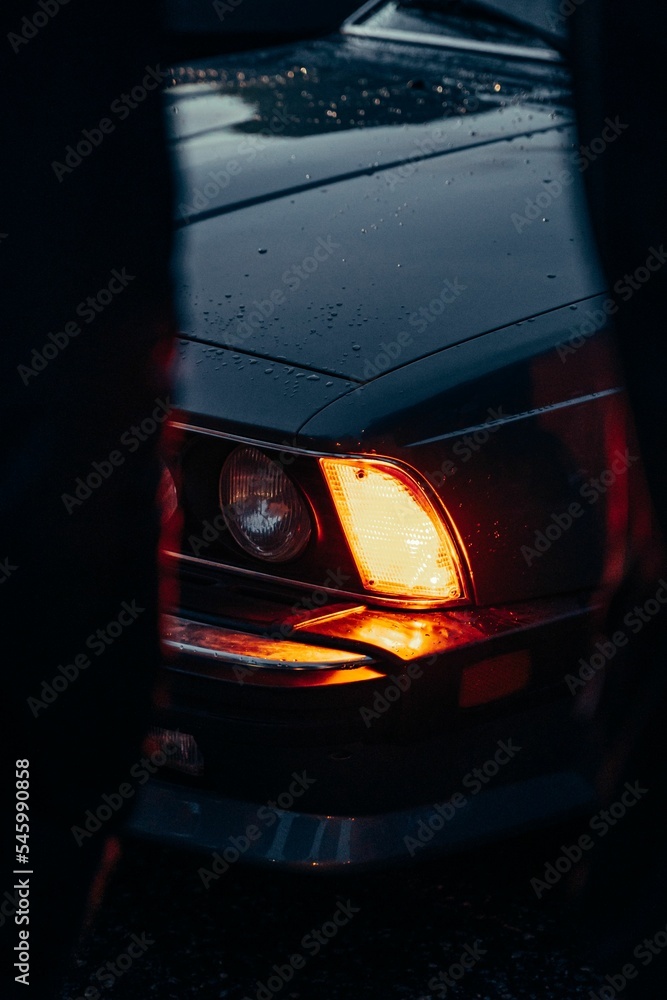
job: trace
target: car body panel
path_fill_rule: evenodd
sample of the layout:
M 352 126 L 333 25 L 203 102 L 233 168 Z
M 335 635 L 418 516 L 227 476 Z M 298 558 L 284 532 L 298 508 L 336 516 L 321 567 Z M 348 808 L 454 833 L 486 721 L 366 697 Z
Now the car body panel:
M 212 427 L 224 422 L 226 431 L 285 444 L 294 438 L 300 427 L 322 408 L 354 388 L 355 382 L 321 374 L 313 370 L 247 354 L 234 350 L 181 338 L 178 345 L 178 406 L 190 424 L 201 418 L 202 425 Z
M 308 454 L 374 455 L 400 462 L 438 499 L 456 527 L 471 584 L 471 596 L 481 606 L 593 588 L 605 574 L 605 564 L 621 561 L 626 550 L 629 508 L 641 498 L 641 475 L 609 335 L 602 330 L 571 347 L 572 317 L 579 317 L 574 329 L 605 316 L 601 296 L 514 324 L 388 372 L 361 386 L 303 373 L 278 363 L 251 364 L 254 359 L 231 351 L 218 358 L 219 349 L 190 343 L 185 351 L 191 363 L 185 369 L 188 408 L 200 417 L 185 416 L 211 433 L 235 434 L 276 447 L 275 459 L 292 463 L 290 448 Z M 321 585 L 323 566 L 316 561 L 313 571 L 255 565 L 244 571 L 310 587 Z M 555 545 L 535 549 L 539 532 L 559 533 L 553 519 L 568 523 L 568 509 L 575 503 L 578 512 Z M 345 566 L 334 542 L 321 552 L 326 566 Z M 225 382 L 225 394 L 215 393 L 225 356 L 236 377 Z M 228 564 L 225 548 L 212 546 L 203 556 Z M 212 519 L 217 509 L 217 493 L 211 489 L 210 504 L 201 512 Z M 616 467 L 613 481 L 603 486 L 598 479 Z M 253 385 L 267 385 L 266 391 L 253 391 Z
M 244 863 L 288 869 L 301 873 L 358 871 L 395 864 L 461 851 L 540 828 L 548 814 L 553 822 L 563 822 L 579 816 L 595 803 L 594 787 L 576 772 L 560 772 L 538 776 L 490 790 L 468 800 L 460 811 L 451 811 L 455 821 L 446 821 L 436 807 L 447 810 L 447 791 L 438 801 L 424 806 L 384 813 L 380 824 L 374 816 L 340 816 L 283 810 L 264 812 L 256 803 L 234 799 L 158 781 L 143 789 L 128 827 L 129 832 L 180 847 L 194 847 L 222 858 L 222 863 L 201 870 L 214 876 L 208 882 L 214 882 L 242 857 Z M 427 843 L 424 839 L 424 828 L 431 835 Z
M 347 379 L 368 380 L 377 372 L 377 358 L 386 353 L 386 344 L 401 346 L 395 364 L 403 364 L 481 334 L 599 293 L 604 287 L 588 233 L 582 230 L 576 198 L 555 199 L 546 217 L 518 232 L 511 219 L 542 191 L 541 177 L 556 177 L 566 166 L 560 137 L 551 133 L 518 143 L 505 143 L 434 158 L 414 169 L 410 193 L 391 192 L 383 175 L 353 178 L 331 188 L 303 191 L 296 199 L 279 199 L 189 226 L 181 243 L 188 307 L 183 316 L 184 331 L 191 337 Z M 224 262 L 226 285 L 220 281 L 222 240 L 234 246 L 234 254 Z M 537 166 L 524 163 L 528 147 Z M 246 289 L 257 290 L 249 304 Z M 521 296 L 511 293 L 520 283 Z M 234 289 L 226 300 L 224 287 Z M 422 183 L 429 197 L 419 193 Z

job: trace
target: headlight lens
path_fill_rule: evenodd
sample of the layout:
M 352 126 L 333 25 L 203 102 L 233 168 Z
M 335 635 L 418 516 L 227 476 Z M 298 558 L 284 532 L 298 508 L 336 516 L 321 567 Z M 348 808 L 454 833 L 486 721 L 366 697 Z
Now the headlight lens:
M 346 459 L 321 458 L 320 462 L 365 589 L 377 593 L 413 600 L 440 602 L 460 600 L 464 595 L 463 574 L 456 546 L 442 517 L 416 482 L 406 472 L 387 462 Z
M 223 466 L 220 477 L 220 502 L 223 516 L 233 538 L 245 552 L 255 557 L 274 562 L 291 560 L 302 552 L 309 540 L 312 528 L 308 509 L 300 493 L 279 465 L 257 448 L 242 446 L 235 449 L 228 457 Z

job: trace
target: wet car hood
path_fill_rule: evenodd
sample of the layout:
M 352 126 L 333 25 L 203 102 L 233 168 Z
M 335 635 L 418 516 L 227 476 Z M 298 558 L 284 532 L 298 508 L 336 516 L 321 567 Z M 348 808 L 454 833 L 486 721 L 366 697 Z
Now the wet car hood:
M 167 102 L 181 182 L 177 210 L 181 267 L 181 329 L 187 338 L 259 358 L 274 359 L 322 374 L 360 382 L 486 332 L 591 296 L 604 288 L 585 218 L 579 177 L 574 166 L 565 74 L 561 68 L 527 63 L 511 71 L 491 59 L 422 48 L 339 38 L 252 55 L 252 64 L 190 66 L 178 72 Z

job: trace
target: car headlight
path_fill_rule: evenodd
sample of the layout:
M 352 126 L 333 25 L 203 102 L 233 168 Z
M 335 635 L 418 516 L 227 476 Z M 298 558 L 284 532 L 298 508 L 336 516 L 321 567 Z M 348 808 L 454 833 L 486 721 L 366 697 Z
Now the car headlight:
M 377 593 L 411 599 L 446 602 L 459 600 L 464 596 L 463 573 L 455 543 L 442 517 L 416 482 L 406 472 L 387 462 L 367 460 L 321 458 L 320 463 L 365 589 Z
M 257 558 L 275 562 L 293 559 L 303 551 L 311 535 L 311 518 L 305 502 L 297 488 L 285 474 L 281 466 L 256 447 L 242 446 L 235 449 L 224 462 L 220 477 L 220 502 L 223 516 L 233 538 L 244 551 Z

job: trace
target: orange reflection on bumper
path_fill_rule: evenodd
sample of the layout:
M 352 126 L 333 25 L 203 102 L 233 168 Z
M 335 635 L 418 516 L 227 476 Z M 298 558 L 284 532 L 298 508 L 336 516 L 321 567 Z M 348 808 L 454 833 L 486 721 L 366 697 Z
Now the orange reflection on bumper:
M 523 650 L 494 657 L 464 668 L 461 677 L 459 696 L 459 707 L 468 708 L 488 703 L 517 692 L 527 686 L 531 672 L 531 659 L 529 651 Z

